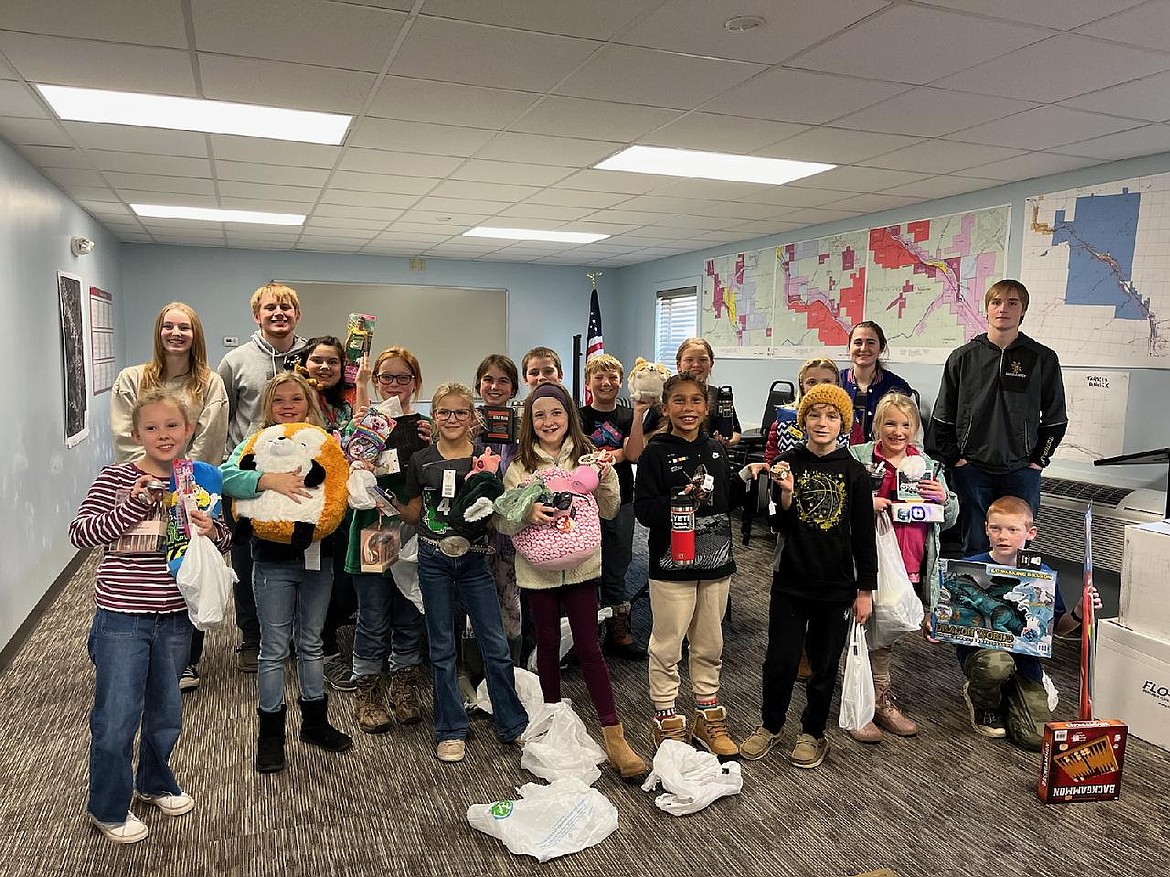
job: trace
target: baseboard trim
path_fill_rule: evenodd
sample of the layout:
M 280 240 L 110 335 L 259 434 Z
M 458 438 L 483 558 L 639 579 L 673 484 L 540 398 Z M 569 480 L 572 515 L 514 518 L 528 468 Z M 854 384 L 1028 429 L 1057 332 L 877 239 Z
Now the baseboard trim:
M 0 651 L 0 675 L 6 672 L 15 657 L 30 638 L 32 633 L 48 609 L 55 601 L 61 592 L 90 554 L 93 549 L 83 549 L 78 551 L 50 586 L 21 625 L 17 629 L 10 640 Z

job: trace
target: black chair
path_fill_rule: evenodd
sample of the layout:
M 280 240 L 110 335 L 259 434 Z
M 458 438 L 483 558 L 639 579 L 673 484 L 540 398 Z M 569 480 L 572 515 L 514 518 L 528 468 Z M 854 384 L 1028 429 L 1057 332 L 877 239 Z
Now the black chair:
M 777 408 L 795 401 L 795 385 L 790 381 L 776 380 L 771 385 L 759 429 L 750 429 L 741 434 L 741 441 L 728 455 L 733 468 L 733 473 L 748 463 L 764 461 L 764 453 L 768 434 L 777 416 Z M 763 495 L 758 478 L 746 487 L 741 510 L 741 532 L 743 545 L 749 545 L 754 519 L 759 511 Z

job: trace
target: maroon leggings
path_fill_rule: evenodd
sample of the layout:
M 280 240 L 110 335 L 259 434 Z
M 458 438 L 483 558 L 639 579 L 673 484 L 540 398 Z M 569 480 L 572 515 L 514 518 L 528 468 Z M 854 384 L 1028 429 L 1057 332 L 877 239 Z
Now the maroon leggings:
M 559 655 L 562 607 L 569 621 L 577 657 L 591 698 L 602 726 L 616 725 L 618 721 L 608 668 L 600 649 L 597 615 L 598 609 L 597 588 L 600 580 L 590 581 L 548 589 L 530 589 L 527 595 L 536 635 L 538 672 L 545 703 L 558 703 L 561 699 L 561 684 Z

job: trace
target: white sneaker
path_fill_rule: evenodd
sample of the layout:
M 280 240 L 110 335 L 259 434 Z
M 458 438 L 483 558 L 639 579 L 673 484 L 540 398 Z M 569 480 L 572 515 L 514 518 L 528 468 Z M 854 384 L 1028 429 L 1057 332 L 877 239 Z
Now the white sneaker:
M 135 792 L 138 799 L 156 807 L 169 816 L 176 817 L 190 812 L 196 806 L 193 798 L 185 793 L 153 795 L 140 792 Z
M 121 823 L 106 823 L 98 820 L 89 813 L 89 818 L 93 824 L 107 840 L 115 843 L 126 844 L 136 843 L 146 838 L 149 833 L 149 828 L 133 814 L 128 812 L 125 822 Z

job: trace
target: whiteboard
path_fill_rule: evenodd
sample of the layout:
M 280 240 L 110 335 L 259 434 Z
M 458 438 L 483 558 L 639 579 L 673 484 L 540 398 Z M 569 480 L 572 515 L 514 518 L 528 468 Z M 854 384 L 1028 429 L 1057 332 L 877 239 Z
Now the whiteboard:
M 302 315 L 297 332 L 306 337 L 332 334 L 345 341 L 348 314 L 358 312 L 377 316 L 373 336 L 373 355 L 389 346 L 406 346 L 418 357 L 423 377 L 419 400 L 428 403 L 435 388 L 444 381 L 459 381 L 473 387 L 477 366 L 488 353 L 507 353 L 507 290 L 395 284 L 366 284 L 289 280 L 280 280 L 298 291 Z

